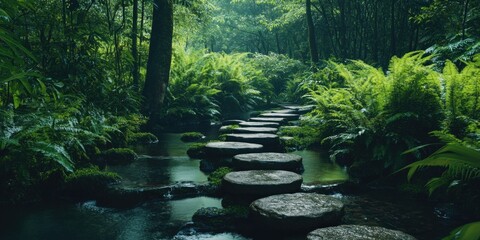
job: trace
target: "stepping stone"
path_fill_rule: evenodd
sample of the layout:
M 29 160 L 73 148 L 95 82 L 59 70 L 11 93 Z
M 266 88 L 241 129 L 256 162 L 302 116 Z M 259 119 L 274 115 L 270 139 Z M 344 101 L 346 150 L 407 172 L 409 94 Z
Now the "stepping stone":
M 268 149 L 275 148 L 279 149 L 279 139 L 278 135 L 272 134 L 259 133 L 251 134 L 244 134 L 240 133 L 238 134 L 228 134 L 226 135 L 226 139 L 227 141 L 240 142 L 245 142 L 250 143 L 261 144 L 264 146 L 264 150 L 268 148 Z
M 207 156 L 218 157 L 231 157 L 235 155 L 249 153 L 257 153 L 263 151 L 263 146 L 259 144 L 246 143 L 242 142 L 209 142 L 205 147 L 205 152 Z
M 222 122 L 222 125 L 225 126 L 234 125 L 239 124 L 245 122 L 244 120 L 226 120 Z
M 253 122 L 275 122 L 281 124 L 285 123 L 288 121 L 284 118 L 273 118 L 259 117 L 256 117 L 248 119 Z
M 298 111 L 299 114 L 304 114 L 309 112 L 315 109 L 315 105 L 303 105 L 305 106 L 299 105 L 284 105 L 281 107 L 283 107 L 290 110 L 294 110 Z
M 307 240 L 328 240 L 332 239 L 339 240 L 400 240 L 416 240 L 413 236 L 407 234 L 399 231 L 387 229 L 382 227 L 369 226 L 353 225 L 339 225 L 341 226 L 323 228 L 310 232 L 307 237 Z
M 287 114 L 298 114 L 298 110 L 294 109 L 284 109 L 280 110 L 275 110 L 269 111 L 272 113 Z
M 290 193 L 299 191 L 303 180 L 301 175 L 292 172 L 280 170 L 253 170 L 247 171 L 230 172 L 224 176 L 222 187 L 226 192 L 237 195 L 245 195 L 266 196 L 285 193 Z
M 250 206 L 251 214 L 252 218 L 259 226 L 274 230 L 287 231 L 310 231 L 317 228 L 322 227 L 332 226 L 340 223 L 344 213 L 344 205 L 341 200 L 330 196 L 313 193 L 296 193 L 292 194 L 288 194 L 276 195 L 256 200 Z
M 280 124 L 275 122 L 242 122 L 244 123 L 239 123 L 239 126 L 242 127 L 272 127 L 276 128 L 280 127 Z
M 299 114 L 295 114 L 279 113 L 266 113 L 262 114 L 258 117 L 271 118 L 284 118 L 290 121 L 291 120 L 298 120 L 300 116 Z
M 240 128 L 236 128 L 232 129 L 232 132 L 237 133 L 275 133 L 279 130 L 277 128 L 265 127 L 238 127 Z
M 267 152 L 269 153 L 255 153 L 235 155 L 232 161 L 234 168 L 244 170 L 258 169 L 267 170 L 285 170 L 290 171 L 299 172 L 303 170 L 302 157 L 298 155 L 292 154 Z

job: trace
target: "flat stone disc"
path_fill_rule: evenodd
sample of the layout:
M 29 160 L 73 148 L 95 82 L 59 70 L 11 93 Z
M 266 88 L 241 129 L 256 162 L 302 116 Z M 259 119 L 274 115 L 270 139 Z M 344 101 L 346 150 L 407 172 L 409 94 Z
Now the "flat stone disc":
M 277 153 L 269 152 L 267 153 L 255 153 L 235 155 L 232 161 L 233 165 L 236 169 L 247 170 L 257 169 L 268 170 L 285 170 L 290 171 L 299 172 L 303 169 L 302 164 L 302 157 L 298 155 L 294 154 L 282 153 Z
M 279 123 L 273 122 L 242 122 L 244 123 L 239 123 L 239 126 L 242 127 L 270 127 L 277 128 L 281 125 Z
M 256 133 L 252 134 L 246 133 L 240 133 L 236 134 L 227 134 L 226 136 L 226 140 L 228 141 L 239 142 L 243 142 L 261 144 L 265 146 L 265 145 L 278 144 L 279 142 L 279 136 L 275 134 L 261 133 Z
M 249 171 L 245 171 L 231 172 L 225 175 L 224 177 L 222 186 L 225 191 L 232 194 L 266 196 L 277 194 L 288 193 L 299 191 L 303 180 L 301 175 L 292 172 L 279 170 L 253 170 Z
M 269 111 L 272 113 L 290 114 L 298 114 L 298 111 L 295 109 L 283 109 L 279 110 L 275 110 Z
M 407 234 L 399 231 L 387 229 L 382 227 L 371 226 L 351 225 L 339 225 L 341 226 L 323 228 L 315 230 L 309 233 L 306 240 L 328 240 L 332 239 L 339 240 L 416 240 L 413 236 Z
M 209 142 L 205 147 L 205 151 L 208 156 L 216 156 L 231 157 L 238 154 L 251 153 L 257 153 L 263 151 L 263 146 L 260 144 L 256 144 L 240 142 Z
M 344 205 L 342 201 L 333 197 L 325 195 L 313 193 L 295 193 L 293 194 L 288 194 L 276 195 L 256 200 L 250 206 L 252 217 L 259 225 L 272 229 L 283 231 L 287 230 L 292 231 L 309 231 L 316 228 L 330 226 L 340 223 L 344 213 Z
M 232 129 L 232 132 L 237 133 L 275 133 L 279 130 L 277 128 L 265 127 L 238 127 L 240 128 L 236 128 Z
M 264 113 L 260 115 L 259 116 L 259 117 L 272 118 L 284 118 L 288 120 L 295 120 L 299 119 L 300 115 L 299 114 L 295 114 L 279 113 Z
M 255 118 L 250 118 L 250 121 L 255 122 L 275 122 L 281 124 L 286 122 L 287 120 L 284 118 L 274 118 L 258 117 L 253 117 Z

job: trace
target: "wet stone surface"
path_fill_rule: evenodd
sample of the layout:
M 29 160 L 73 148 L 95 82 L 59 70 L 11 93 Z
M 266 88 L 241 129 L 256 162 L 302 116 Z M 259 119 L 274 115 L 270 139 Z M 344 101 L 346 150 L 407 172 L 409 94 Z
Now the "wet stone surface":
M 275 133 L 279 130 L 277 128 L 267 127 L 238 127 L 240 128 L 236 128 L 232 129 L 232 132 L 235 133 Z
M 234 168 L 244 170 L 260 169 L 265 170 L 285 170 L 290 171 L 299 172 L 303 170 L 302 163 L 302 157 L 298 155 L 292 154 L 267 152 L 269 153 L 260 153 L 242 154 L 234 156 L 232 161 Z
M 303 180 L 301 175 L 292 172 L 279 170 L 253 170 L 249 171 L 241 171 L 228 173 L 223 180 L 222 188 L 228 193 L 236 195 L 246 195 L 267 196 L 276 194 L 289 193 L 299 191 Z
M 209 142 L 205 147 L 205 151 L 207 156 L 214 157 L 231 157 L 238 154 L 251 153 L 261 152 L 263 148 L 262 144 L 257 144 L 238 142 Z
M 342 225 L 340 226 L 323 228 L 310 232 L 307 237 L 307 240 L 328 240 L 332 239 L 339 240 L 400 240 L 415 240 L 414 237 L 402 232 L 388 229 L 380 227 L 369 226 L 353 225 Z
M 341 200 L 330 196 L 313 193 L 297 193 L 293 194 L 288 194 L 276 195 L 260 199 L 255 201 L 250 205 L 252 219 L 257 222 L 259 226 L 269 229 L 283 231 L 310 231 L 316 228 L 336 225 L 341 222 L 344 212 L 344 205 Z
M 271 118 L 284 118 L 288 120 L 295 120 L 299 119 L 300 115 L 299 114 L 295 114 L 279 113 L 266 113 L 262 114 L 258 117 Z
M 284 118 L 275 118 L 259 117 L 253 117 L 255 118 L 250 118 L 250 121 L 255 122 L 275 122 L 281 124 L 285 123 L 288 121 Z
M 279 123 L 273 122 L 244 122 L 239 124 L 240 127 L 270 127 L 277 128 L 281 125 Z
M 258 133 L 254 134 L 244 134 L 241 133 L 237 134 L 227 134 L 226 137 L 226 141 L 243 142 L 250 143 L 261 144 L 264 146 L 264 150 L 270 150 L 279 149 L 280 147 L 279 137 L 277 135 L 273 134 Z

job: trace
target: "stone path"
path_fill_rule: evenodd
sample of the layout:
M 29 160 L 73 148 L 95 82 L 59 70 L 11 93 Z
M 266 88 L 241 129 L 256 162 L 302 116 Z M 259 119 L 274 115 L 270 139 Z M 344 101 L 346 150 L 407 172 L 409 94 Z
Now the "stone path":
M 313 110 L 315 106 L 283 105 L 283 109 L 275 109 L 267 111 L 247 121 L 239 120 L 225 120 L 220 131 L 226 134 L 226 142 L 212 142 L 207 144 L 205 150 L 208 156 L 232 157 L 232 165 L 236 171 L 226 174 L 223 180 L 222 189 L 234 198 L 242 198 L 256 196 L 249 208 L 248 222 L 266 229 L 282 232 L 300 232 L 305 233 L 312 231 L 307 238 L 312 240 L 321 239 L 415 239 L 409 235 L 400 232 L 378 227 L 369 227 L 353 225 L 334 226 L 341 224 L 344 213 L 344 206 L 341 200 L 331 196 L 314 193 L 299 193 L 303 179 L 298 173 L 303 170 L 302 159 L 299 155 L 282 153 L 279 138 L 276 134 L 280 126 L 299 119 L 301 115 Z M 199 211 L 206 211 L 204 208 Z M 209 215 L 204 213 L 199 215 Z

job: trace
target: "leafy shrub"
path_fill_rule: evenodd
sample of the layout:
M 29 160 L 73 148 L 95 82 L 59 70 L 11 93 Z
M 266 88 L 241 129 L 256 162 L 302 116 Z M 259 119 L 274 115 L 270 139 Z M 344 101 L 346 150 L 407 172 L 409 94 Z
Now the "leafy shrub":
M 206 143 L 192 143 L 187 151 L 187 155 L 191 158 L 203 158 L 205 155 L 204 149 L 206 145 Z
M 204 138 L 205 137 L 202 133 L 198 132 L 185 132 L 187 133 L 183 133 L 181 137 L 181 140 L 185 142 L 192 142 L 200 140 Z
M 129 133 L 128 136 L 128 142 L 129 144 L 148 143 L 154 143 L 158 142 L 158 138 L 154 135 L 152 133 L 144 132 L 136 132 L 132 133 Z
M 209 173 L 208 180 L 209 182 L 214 185 L 221 185 L 223 178 L 225 175 L 233 171 L 233 169 L 226 167 L 221 167 L 219 168 L 210 174 Z
M 113 148 L 102 152 L 101 157 L 106 163 L 107 164 L 123 164 L 130 163 L 138 158 L 136 153 L 132 150 L 127 148 Z
M 99 170 L 98 167 L 91 167 L 77 170 L 71 174 L 66 177 L 66 182 L 65 189 L 67 194 L 74 197 L 82 199 L 96 198 L 106 191 L 108 186 L 113 183 L 120 181 L 121 177 L 117 174 L 112 172 L 107 172 Z

